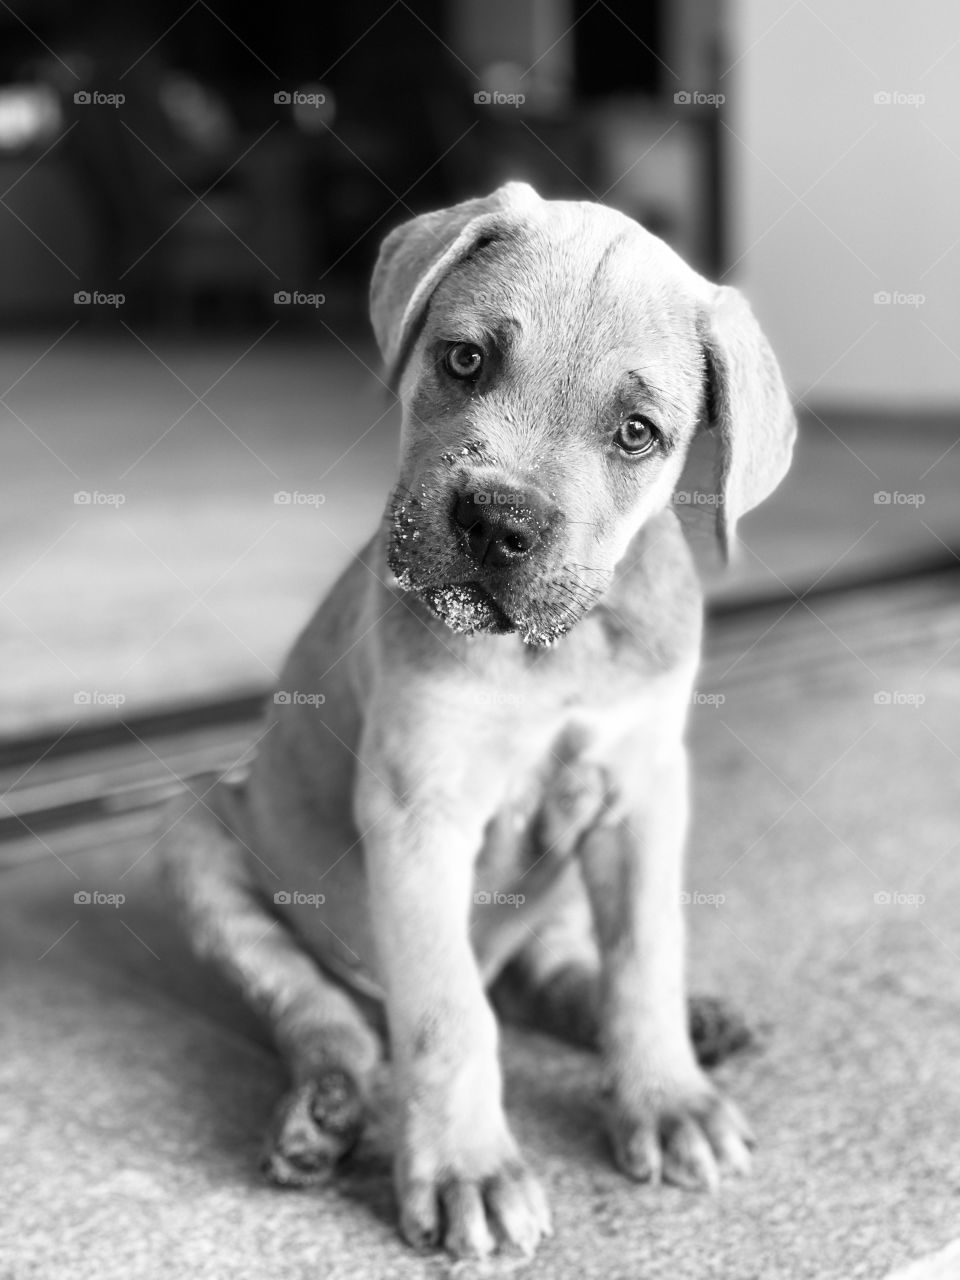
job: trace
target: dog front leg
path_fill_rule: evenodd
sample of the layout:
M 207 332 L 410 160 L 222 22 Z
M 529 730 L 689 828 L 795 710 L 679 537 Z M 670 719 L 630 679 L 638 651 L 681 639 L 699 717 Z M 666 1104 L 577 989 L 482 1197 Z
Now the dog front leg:
M 610 1133 L 618 1166 L 632 1178 L 713 1189 L 723 1168 L 744 1173 L 749 1167 L 749 1130 L 736 1108 L 718 1092 L 697 1063 L 689 1031 L 685 985 L 685 942 L 681 900 L 682 870 L 687 808 L 686 759 L 680 746 L 647 763 L 641 798 L 635 799 L 636 779 L 624 779 L 622 800 L 613 804 L 608 818 L 591 832 L 582 845 L 582 863 L 602 954 L 601 1033 Z
M 359 787 L 357 816 L 367 834 L 364 845 L 372 911 L 385 988 L 400 1124 L 396 1179 L 402 1234 L 416 1247 L 442 1243 L 456 1257 L 486 1256 L 502 1243 L 532 1254 L 541 1237 L 550 1231 L 549 1215 L 541 1188 L 523 1162 L 503 1114 L 496 1023 L 485 994 L 468 935 L 474 860 L 482 838 L 483 816 L 466 802 L 432 794 L 428 801 L 399 802 L 388 788 L 368 781 Z

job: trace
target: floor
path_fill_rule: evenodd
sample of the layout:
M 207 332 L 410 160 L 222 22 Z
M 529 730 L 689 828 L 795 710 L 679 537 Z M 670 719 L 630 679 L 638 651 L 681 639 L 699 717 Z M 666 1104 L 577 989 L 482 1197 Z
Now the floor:
M 192 1276 L 196 1280 L 342 1280 L 518 1274 L 562 1280 L 699 1280 L 710 1274 L 738 1280 L 879 1280 L 923 1255 L 939 1255 L 956 1238 L 960 1205 L 960 920 L 956 914 L 960 663 L 960 606 L 953 577 L 829 599 L 724 625 L 713 639 L 693 720 L 695 818 L 688 877 L 693 987 L 734 998 L 758 1029 L 759 1048 L 721 1068 L 721 1081 L 749 1112 L 761 1138 L 754 1177 L 710 1197 L 628 1185 L 611 1167 L 597 1125 L 597 1061 L 534 1035 L 509 1031 L 504 1040 L 507 1104 L 518 1135 L 551 1194 L 558 1231 L 533 1265 L 501 1261 L 485 1269 L 414 1257 L 397 1241 L 389 1175 L 389 1090 L 384 1086 L 376 1121 L 335 1188 L 302 1193 L 268 1190 L 254 1173 L 259 1140 L 283 1079 L 263 1037 L 230 993 L 188 960 L 158 891 L 150 839 L 126 836 L 119 822 L 78 855 L 51 836 L 48 854 L 5 872 L 0 918 L 5 1040 L 0 1065 L 3 1214 L 0 1218 L 0 1274 L 19 1280 Z M 83 891 L 124 895 L 117 905 L 76 903 Z M 910 1274 L 956 1276 L 948 1255 L 940 1271 Z M 912 696 L 877 702 L 877 688 Z
M 7 464 L 0 476 L 0 735 L 108 717 L 149 706 L 271 684 L 283 652 L 338 571 L 374 528 L 391 483 L 397 445 L 397 415 L 377 377 L 377 361 L 367 334 L 290 339 L 277 332 L 195 344 L 118 329 L 119 337 L 92 339 L 79 330 L 5 343 L 0 354 L 0 422 Z M 687 526 L 712 597 L 727 599 L 773 593 L 949 553 L 960 544 L 960 450 L 956 425 L 859 422 L 826 415 L 804 418 L 794 469 L 775 497 L 743 521 L 739 563 L 721 573 L 714 547 L 706 456 L 697 455 L 679 488 L 677 509 Z

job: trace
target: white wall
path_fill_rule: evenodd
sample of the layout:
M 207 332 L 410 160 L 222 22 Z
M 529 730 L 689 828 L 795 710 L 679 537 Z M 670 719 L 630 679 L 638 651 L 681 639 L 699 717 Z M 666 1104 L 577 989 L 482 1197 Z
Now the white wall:
M 727 96 L 732 258 L 742 257 L 728 279 L 746 288 L 783 364 L 793 391 L 813 405 L 940 409 L 960 403 L 960 6 L 953 0 L 732 0 L 724 63 L 733 63 L 719 86 Z M 875 104 L 874 94 L 883 91 L 925 95 L 921 106 Z M 874 304 L 875 292 L 925 295 L 922 306 Z

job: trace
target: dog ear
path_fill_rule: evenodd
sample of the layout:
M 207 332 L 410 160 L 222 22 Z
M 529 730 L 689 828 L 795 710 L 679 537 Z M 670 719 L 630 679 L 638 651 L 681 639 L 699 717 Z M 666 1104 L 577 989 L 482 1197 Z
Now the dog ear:
M 384 240 L 371 278 L 370 309 L 373 328 L 385 365 L 388 385 L 395 390 L 432 294 L 445 275 L 481 241 L 542 202 L 533 189 L 525 183 L 508 183 L 487 197 L 470 200 L 449 208 L 415 217 L 392 230 Z
M 796 421 L 778 363 L 745 298 L 734 288 L 718 287 L 705 318 L 703 336 L 707 376 L 706 399 L 708 423 L 719 435 L 716 486 L 718 495 L 717 534 L 724 557 L 729 560 L 735 541 L 736 524 L 741 516 L 765 499 L 779 484 L 789 467 L 796 434 Z

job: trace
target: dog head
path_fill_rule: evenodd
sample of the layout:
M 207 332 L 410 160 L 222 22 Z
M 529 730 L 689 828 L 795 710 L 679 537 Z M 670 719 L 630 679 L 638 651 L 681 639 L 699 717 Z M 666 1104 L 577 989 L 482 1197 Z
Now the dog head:
M 719 433 L 718 537 L 729 554 L 738 517 L 772 492 L 789 465 L 796 426 L 778 366 L 745 301 L 735 290 L 712 285 L 694 272 L 665 244 L 619 212 L 591 203 L 543 201 L 524 184 L 509 184 L 488 197 L 413 219 L 387 235 L 371 285 L 371 318 L 391 383 L 403 401 L 399 480 L 390 503 L 389 566 L 399 580 L 456 631 L 518 632 L 528 644 L 546 645 L 565 633 L 604 592 L 622 555 L 641 526 L 669 503 L 692 438 L 701 425 Z

